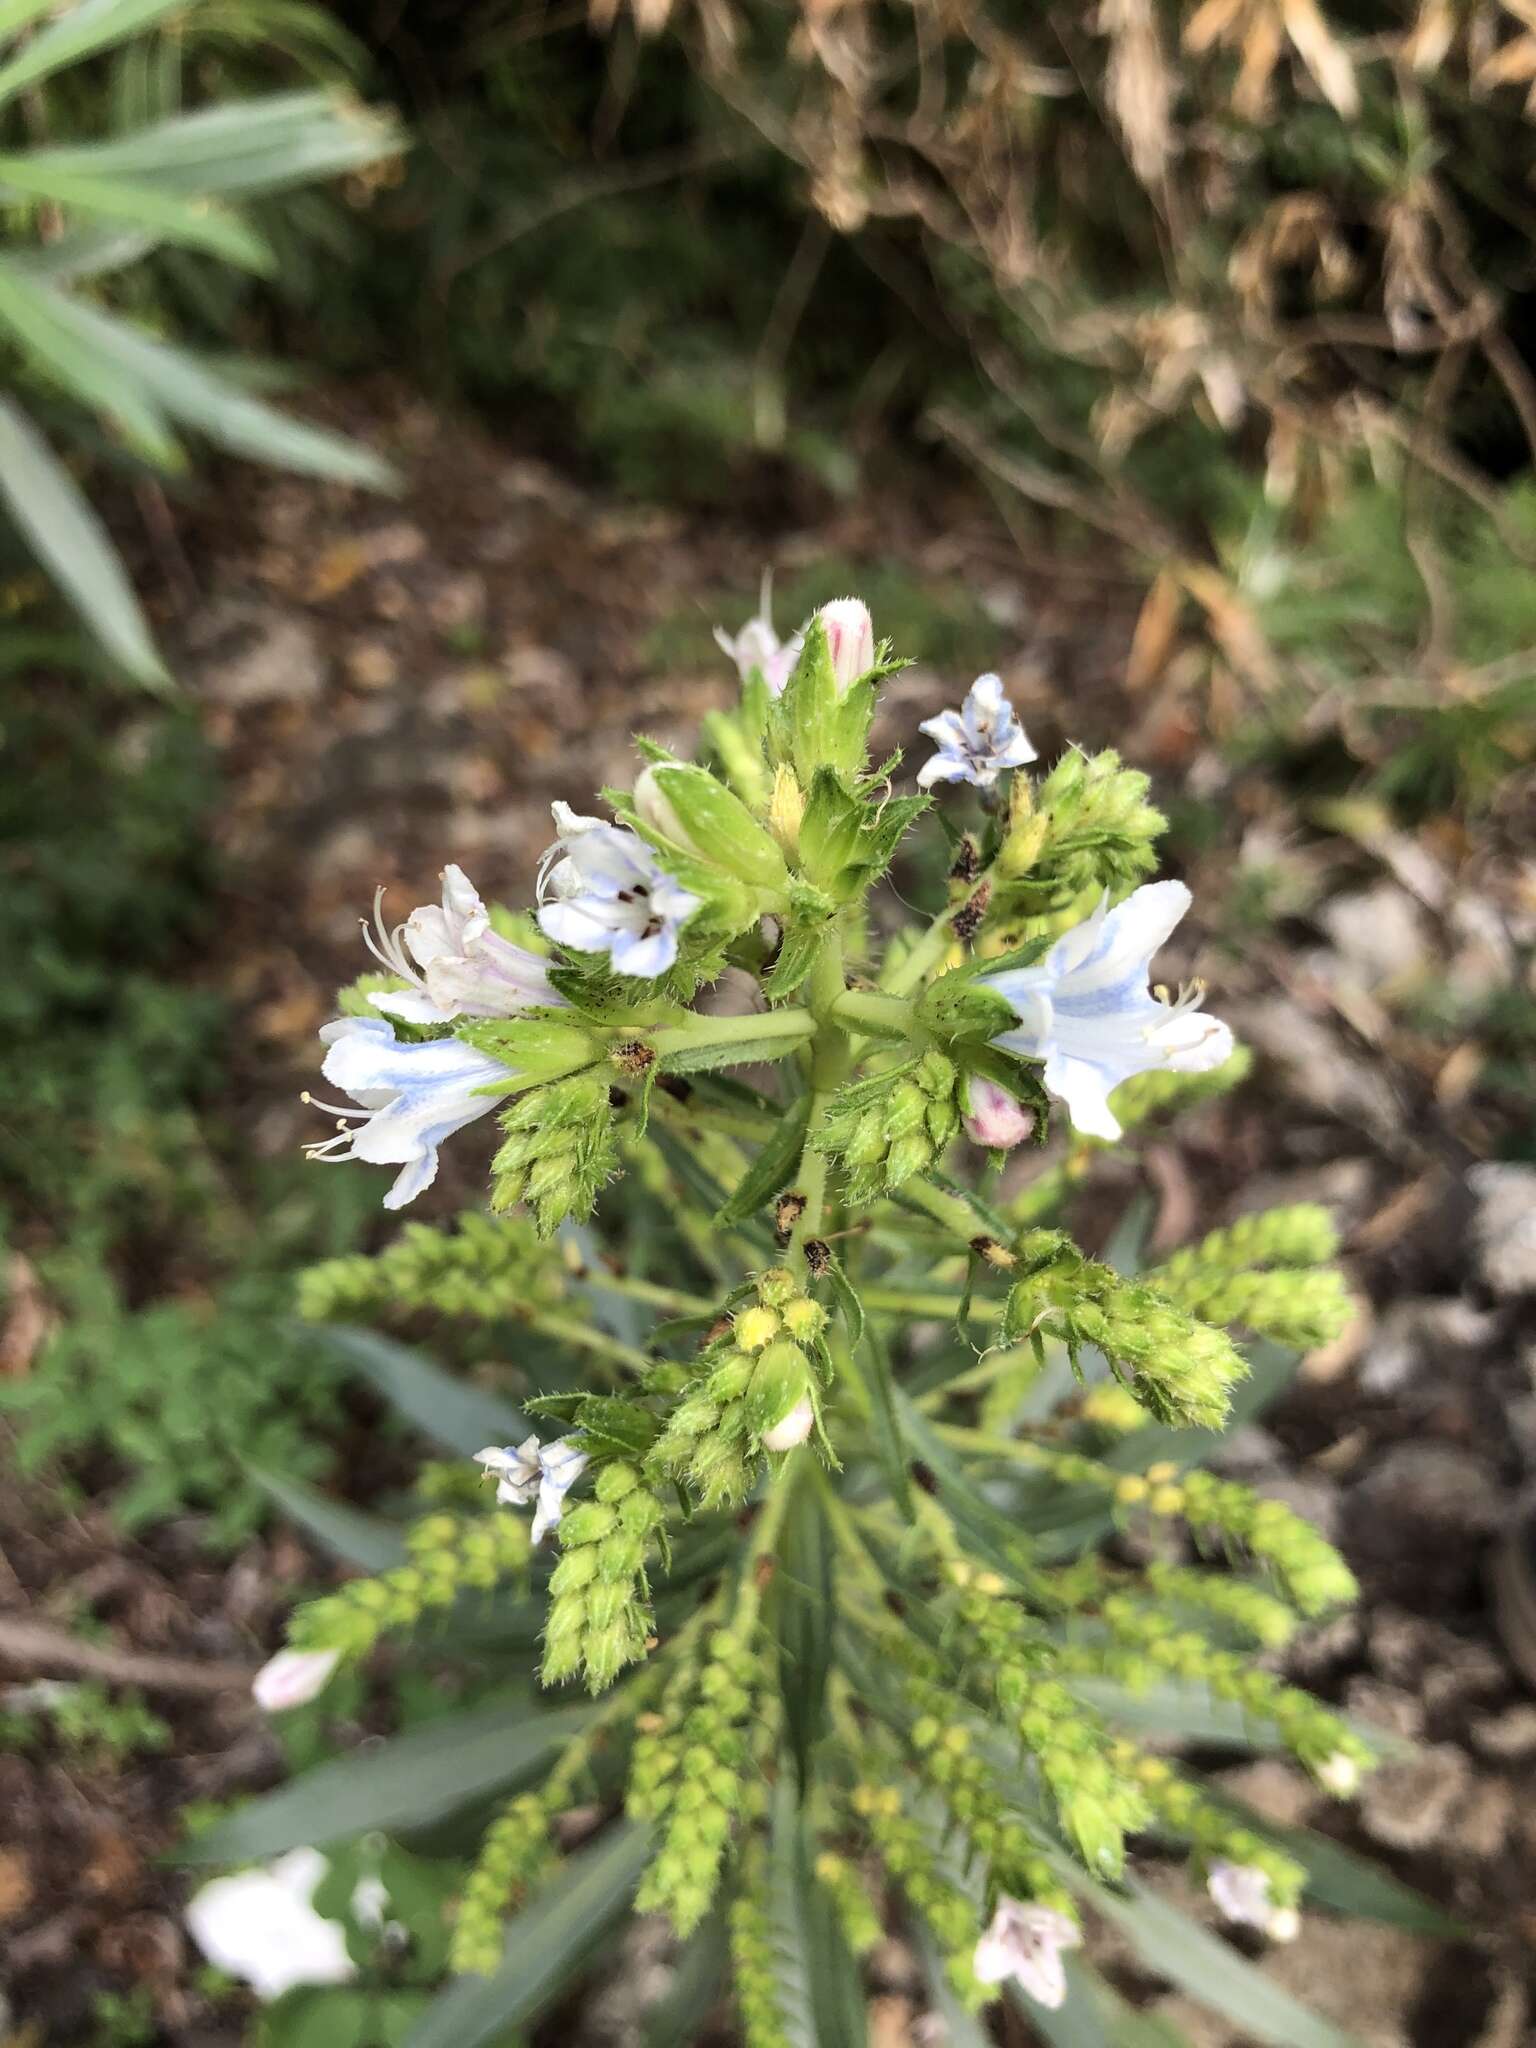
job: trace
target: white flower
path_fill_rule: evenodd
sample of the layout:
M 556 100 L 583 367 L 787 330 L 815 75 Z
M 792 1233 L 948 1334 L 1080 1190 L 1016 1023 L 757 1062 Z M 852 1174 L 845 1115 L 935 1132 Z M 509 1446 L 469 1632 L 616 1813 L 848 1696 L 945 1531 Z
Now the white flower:
M 814 1409 L 809 1397 L 804 1397 L 796 1403 L 780 1421 L 762 1435 L 761 1441 L 764 1448 L 774 1452 L 784 1452 L 796 1447 L 807 1439 L 814 1425 Z
M 713 636 L 722 650 L 733 662 L 743 683 L 749 681 L 754 671 L 760 672 L 771 694 L 777 696 L 782 693 L 798 660 L 804 637 L 803 630 L 795 634 L 786 642 L 779 641 L 771 619 L 771 571 L 764 571 L 758 614 L 746 622 L 733 637 L 717 626 Z
M 994 1149 L 1008 1149 L 1026 1140 L 1033 1134 L 1036 1120 L 1034 1111 L 1025 1107 L 1012 1092 L 985 1075 L 973 1074 L 968 1079 L 964 1128 L 972 1143 Z
M 563 1438 L 546 1447 L 532 1434 L 520 1446 L 489 1447 L 476 1454 L 476 1460 L 497 1478 L 496 1498 L 500 1503 L 524 1506 L 537 1497 L 531 1539 L 536 1547 L 561 1518 L 565 1496 L 588 1464 L 588 1456 L 576 1447 L 575 1439 Z
M 1024 1904 L 1006 1894 L 1000 1897 L 990 1926 L 978 1942 L 973 1957 L 974 1973 L 983 1984 L 994 1985 L 1012 1976 L 1029 1996 L 1043 2006 L 1054 2010 L 1063 2004 L 1068 1989 L 1062 1953 L 1081 1944 L 1081 1931 L 1073 1921 L 1049 1908 Z
M 284 1711 L 306 1704 L 318 1696 L 328 1682 L 339 1660 L 339 1651 L 285 1649 L 272 1657 L 256 1675 L 252 1685 L 252 1694 L 258 1706 L 268 1713 Z
M 1225 1919 L 1234 1924 L 1252 1927 L 1278 1943 L 1294 1940 L 1301 1929 L 1299 1917 L 1294 1908 L 1277 1906 L 1271 1896 L 1270 1880 L 1266 1872 L 1251 1866 L 1219 1860 L 1211 1864 L 1207 1877 L 1207 1891 Z
M 460 1016 L 509 1016 L 536 1007 L 560 1007 L 564 1001 L 548 980 L 547 963 L 532 951 L 515 945 L 494 930 L 482 900 L 462 869 L 451 864 L 442 871 L 442 904 L 419 906 L 404 924 L 390 929 L 382 922 L 382 887 L 375 896 L 373 927 L 363 925 L 365 942 L 383 967 L 411 985 L 407 991 L 378 993 L 369 999 L 380 1012 L 417 1024 L 445 1024 Z
M 871 613 L 861 600 L 850 597 L 833 601 L 821 607 L 817 615 L 825 631 L 836 685 L 840 694 L 866 674 L 874 664 L 874 640 Z
M 992 789 L 1001 773 L 1037 759 L 996 674 L 986 674 L 974 681 L 959 711 L 947 710 L 923 722 L 918 729 L 936 742 L 940 751 L 919 770 L 916 781 L 925 790 L 937 782 L 968 782 L 979 788 Z
M 1207 1072 L 1225 1063 L 1234 1046 L 1228 1026 L 1199 1012 L 1199 989 L 1168 1002 L 1148 988 L 1149 964 L 1186 911 L 1192 898 L 1182 882 L 1165 881 L 1140 887 L 1112 910 L 1106 894 L 1093 914 L 1058 940 L 1040 964 L 981 977 L 1007 999 L 1018 1019 L 1017 1026 L 999 1034 L 992 1042 L 1023 1057 L 1044 1060 L 1044 1087 L 1065 1102 L 1076 1130 L 1111 1141 L 1122 1134 L 1107 1100 L 1115 1086 L 1146 1071 Z
M 397 1042 L 387 1021 L 348 1017 L 326 1025 L 319 1035 L 328 1048 L 322 1067 L 323 1075 L 352 1099 L 356 1109 L 316 1103 L 343 1120 L 335 1136 L 306 1147 L 310 1157 L 330 1161 L 357 1158 L 371 1164 L 398 1164 L 403 1168 L 383 1202 L 386 1209 L 401 1209 L 433 1182 L 438 1168 L 438 1147 L 455 1132 L 490 1110 L 516 1077 L 506 1065 L 451 1037 L 411 1044 Z
M 1359 1765 L 1343 1751 L 1332 1753 L 1319 1767 L 1315 1774 L 1319 1782 L 1326 1790 L 1341 1798 L 1351 1797 L 1358 1788 L 1360 1780 Z
M 679 929 L 699 906 L 699 901 L 668 874 L 646 843 L 628 829 L 574 813 L 565 804 L 553 806 L 558 838 L 545 857 L 539 883 L 539 926 L 551 940 L 581 952 L 606 952 L 616 973 L 650 980 L 664 974 L 677 959 Z
M 341 1925 L 316 1913 L 311 1896 L 329 1866 L 315 1849 L 301 1847 L 264 1868 L 253 1868 L 211 1881 L 189 1900 L 185 1917 L 195 1942 L 211 1964 L 250 1984 L 263 2001 L 273 2000 L 295 1986 L 344 1983 L 356 1975 Z

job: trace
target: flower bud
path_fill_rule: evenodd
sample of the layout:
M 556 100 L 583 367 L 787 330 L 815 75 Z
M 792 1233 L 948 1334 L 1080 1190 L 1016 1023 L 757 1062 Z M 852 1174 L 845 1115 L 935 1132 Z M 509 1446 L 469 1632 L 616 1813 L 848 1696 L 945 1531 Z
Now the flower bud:
M 814 1411 L 810 1398 L 804 1397 L 774 1427 L 764 1433 L 761 1440 L 764 1448 L 774 1452 L 784 1452 L 796 1447 L 807 1439 L 814 1425 Z
M 776 770 L 768 810 L 768 826 L 775 839 L 786 853 L 795 853 L 806 808 L 806 797 L 791 765 L 783 761 Z
M 661 788 L 654 765 L 647 765 L 635 781 L 633 796 L 636 810 L 642 820 L 654 830 L 683 846 L 692 845 L 678 812 Z
M 646 766 L 636 781 L 633 796 L 638 815 L 644 823 L 676 845 L 740 881 L 769 890 L 783 888 L 787 875 L 780 847 L 746 806 L 708 770 L 691 763 L 665 761 Z
M 1337 1797 L 1348 1798 L 1358 1789 L 1360 1778 L 1359 1767 L 1355 1760 L 1342 1751 L 1335 1751 L 1317 1769 L 1315 1775 L 1322 1786 Z
M 837 690 L 842 693 L 866 674 L 874 664 L 874 640 L 871 614 L 863 601 L 850 597 L 833 601 L 821 607 L 818 614 L 825 632 Z
M 313 1701 L 326 1686 L 340 1658 L 339 1650 L 302 1650 L 288 1649 L 278 1653 L 263 1666 L 253 1681 L 252 1691 L 256 1704 L 268 1713 L 286 1711 Z
M 1036 1115 L 1000 1084 L 983 1075 L 973 1074 L 968 1080 L 964 1128 L 972 1143 L 994 1149 L 1009 1149 L 1032 1137 L 1036 1122 Z
M 807 1398 L 809 1390 L 807 1361 L 799 1346 L 789 1339 L 778 1339 L 762 1352 L 754 1368 L 747 1396 L 748 1412 L 752 1428 L 765 1437 L 784 1423 L 794 1409 Z

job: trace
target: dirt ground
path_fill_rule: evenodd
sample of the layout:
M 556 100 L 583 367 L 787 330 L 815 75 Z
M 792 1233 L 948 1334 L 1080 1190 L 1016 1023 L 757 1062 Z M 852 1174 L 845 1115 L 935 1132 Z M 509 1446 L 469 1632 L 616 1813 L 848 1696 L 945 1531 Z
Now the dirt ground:
M 1420 1746 L 1372 1779 L 1357 1812 L 1320 1814 L 1299 1776 L 1267 1761 L 1230 1774 L 1268 1812 L 1315 1821 L 1376 1856 L 1459 1918 L 1467 1938 L 1444 1945 L 1318 1914 L 1269 1967 L 1374 2048 L 1520 2048 L 1536 2039 L 1536 1697 L 1512 1665 L 1491 1613 L 1486 1564 L 1536 1466 L 1536 1252 L 1529 1223 L 1536 1182 L 1481 1174 L 1511 1114 L 1476 1047 L 1415 1028 L 1407 995 L 1428 981 L 1475 989 L 1523 970 L 1536 929 L 1530 790 L 1514 791 L 1474 845 L 1446 826 L 1408 836 L 1372 813 L 1325 824 L 1259 770 L 1231 768 L 1204 736 L 1207 705 L 1170 671 L 1131 695 L 1122 682 L 1142 592 L 1113 561 L 1023 555 L 990 506 L 953 479 L 841 508 L 766 508 L 737 522 L 615 503 L 413 400 L 381 390 L 339 408 L 397 457 L 407 481 L 397 501 L 362 500 L 328 486 L 242 474 L 182 519 L 163 558 L 162 629 L 228 767 L 223 935 L 206 972 L 240 1002 L 251 1143 L 275 1156 L 312 1133 L 299 1099 L 334 984 L 360 967 L 356 920 L 382 881 L 402 916 L 453 857 L 489 896 L 525 901 L 555 795 L 586 808 L 596 787 L 632 777 L 631 731 L 684 743 L 731 678 L 707 648 L 722 592 L 749 593 L 765 560 L 783 575 L 835 555 L 969 584 L 997 629 L 994 658 L 1043 757 L 1069 739 L 1116 747 L 1157 775 L 1159 794 L 1205 821 L 1176 840 L 1204 928 L 1192 935 L 1217 1008 L 1262 1055 L 1256 1080 L 1110 1176 L 1115 1199 L 1150 1186 L 1162 1244 L 1277 1198 L 1325 1200 L 1340 1217 L 1361 1313 L 1345 1341 L 1311 1360 L 1284 1406 L 1230 1442 L 1221 1462 L 1308 1513 L 1340 1541 L 1366 1587 L 1361 1609 L 1306 1639 L 1293 1662 L 1310 1684 Z M 156 1864 L 184 1804 L 269 1783 L 278 1760 L 238 1681 L 273 1641 L 305 1552 L 282 1532 L 213 1565 L 175 1525 L 127 1547 L 90 1514 L 40 1536 L 24 1490 L 0 1509 L 0 1676 L 30 1680 L 45 1670 L 17 1623 L 94 1618 L 109 1659 L 151 1659 L 139 1681 L 176 1731 L 172 1751 L 110 1779 L 0 1757 L 0 1972 L 17 2044 L 77 2039 L 87 1990 L 103 1983 L 148 1983 L 165 2038 L 187 2048 L 231 2040 L 194 1989 L 174 1876 Z M 888 689 L 880 737 L 893 744 L 970 679 L 915 666 Z M 632 2041 L 637 1986 L 656 1977 L 654 1946 L 592 2003 L 585 2040 Z M 878 1971 L 880 2048 L 918 2041 L 902 1956 L 893 1948 Z M 1134 1973 L 1124 1979 L 1206 2048 L 1235 2048 L 1231 2034 Z M 1234 907 L 1256 875 L 1279 878 L 1279 919 L 1244 929 Z M 681 623 L 701 649 L 696 664 L 658 666 L 645 643 Z M 444 1176 L 432 1213 L 467 1192 Z

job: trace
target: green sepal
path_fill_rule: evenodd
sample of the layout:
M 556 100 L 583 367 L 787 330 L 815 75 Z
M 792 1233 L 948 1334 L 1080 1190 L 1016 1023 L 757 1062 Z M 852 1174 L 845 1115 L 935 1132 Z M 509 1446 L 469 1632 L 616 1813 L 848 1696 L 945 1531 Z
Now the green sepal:
M 707 862 L 719 865 L 744 883 L 763 890 L 780 891 L 788 884 L 784 857 L 776 842 L 743 802 L 708 770 L 696 765 L 662 757 L 651 764 L 657 786 L 674 812 L 685 835 L 684 849 Z
M 806 877 L 830 893 L 836 902 L 849 902 L 864 893 L 885 871 L 910 824 L 930 805 L 928 796 L 878 799 L 869 793 L 853 794 L 830 768 L 820 768 L 815 775 L 798 835 L 799 861 Z
M 525 1082 L 553 1081 L 592 1065 L 604 1055 L 605 1049 L 590 1033 L 546 1015 L 530 1014 L 507 1019 L 465 1018 L 456 1021 L 453 1035 L 488 1056 L 501 1061 Z
M 804 788 L 811 789 L 818 769 L 828 768 L 850 782 L 864 769 L 869 728 L 872 721 L 877 681 L 893 667 L 882 644 L 871 672 L 839 693 L 824 627 L 818 614 L 806 629 L 800 656 L 782 694 L 771 707 L 767 724 L 771 758 L 791 761 Z
M 915 1020 L 941 1042 L 987 1042 L 1018 1023 L 1016 1012 L 1000 992 L 979 982 L 973 973 L 961 968 L 941 976 L 922 991 L 916 1003 Z
M 806 920 L 792 916 L 784 927 L 777 959 L 771 972 L 762 984 L 764 994 L 770 1002 L 777 1002 L 793 994 L 802 984 L 811 970 L 825 930 L 826 917 Z

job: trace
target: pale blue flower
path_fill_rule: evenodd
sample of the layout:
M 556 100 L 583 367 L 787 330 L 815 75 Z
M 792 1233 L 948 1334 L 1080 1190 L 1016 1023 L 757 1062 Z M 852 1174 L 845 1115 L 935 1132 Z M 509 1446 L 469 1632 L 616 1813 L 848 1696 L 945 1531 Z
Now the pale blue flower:
M 564 1438 L 544 1447 L 536 1435 L 531 1435 L 520 1446 L 489 1447 L 476 1454 L 476 1460 L 497 1478 L 496 1499 L 501 1503 L 522 1506 L 537 1500 L 530 1539 L 536 1547 L 561 1519 L 565 1496 L 589 1463 L 587 1455 L 577 1447 L 577 1439 Z
M 938 782 L 968 782 L 979 788 L 991 789 L 1005 770 L 1020 767 L 1037 758 L 996 674 L 986 674 L 974 681 L 959 711 L 947 710 L 923 722 L 918 729 L 936 742 L 940 751 L 921 767 L 917 777 L 919 787 L 928 788 Z
M 983 1985 L 997 1985 L 1012 1977 L 1038 2005 L 1055 2010 L 1065 2002 L 1068 1986 L 1062 1952 L 1079 1947 L 1083 1936 L 1074 1921 L 1048 1907 L 1023 1903 L 1005 1894 L 999 1899 L 992 1921 L 977 1943 L 973 1958 L 973 1971 Z
M 700 899 L 688 892 L 666 871 L 650 847 L 632 830 L 575 813 L 562 802 L 553 806 L 558 838 L 546 855 L 540 877 L 538 921 L 543 932 L 555 942 L 580 952 L 606 952 L 616 973 L 652 980 L 664 974 L 677 960 L 680 928 L 700 906 Z
M 1254 1866 L 1237 1864 L 1225 1859 L 1211 1863 L 1207 1876 L 1207 1891 L 1224 1918 L 1232 1924 L 1248 1926 L 1276 1941 L 1287 1942 L 1295 1939 L 1300 1930 L 1300 1919 L 1294 1908 L 1277 1906 L 1272 1898 L 1270 1880 L 1267 1874 Z
M 451 864 L 442 871 L 442 904 L 419 906 L 404 924 L 390 929 L 382 921 L 382 888 L 375 897 L 373 928 L 364 924 L 364 941 L 384 968 L 411 985 L 408 990 L 373 994 L 369 1001 L 384 1014 L 417 1024 L 445 1024 L 460 1016 L 509 1017 L 530 1009 L 561 1006 L 564 1000 L 549 982 L 547 961 L 495 932 L 481 897 L 461 868 Z
M 321 1068 L 325 1078 L 351 1098 L 356 1109 L 317 1104 L 343 1120 L 335 1136 L 306 1147 L 310 1157 L 330 1161 L 356 1158 L 368 1163 L 400 1165 L 402 1170 L 384 1200 L 385 1208 L 401 1209 L 434 1181 L 438 1167 L 438 1148 L 450 1135 L 493 1108 L 517 1077 L 506 1065 L 451 1037 L 409 1044 L 398 1042 L 386 1020 L 346 1017 L 327 1025 L 320 1034 L 328 1049 Z
M 755 671 L 761 674 L 771 694 L 777 696 L 782 693 L 799 657 L 804 637 L 803 629 L 784 642 L 779 641 L 771 617 L 771 571 L 765 571 L 762 580 L 759 611 L 732 636 L 719 627 L 714 628 L 715 641 L 734 664 L 743 683 L 748 682 Z
M 1047 1090 L 1065 1102 L 1076 1131 L 1113 1141 L 1122 1130 L 1109 1106 L 1109 1095 L 1122 1082 L 1145 1071 L 1206 1072 L 1224 1064 L 1234 1049 L 1228 1026 L 1201 1013 L 1198 988 L 1171 1002 L 1148 987 L 1150 962 L 1190 906 L 1190 892 L 1181 882 L 1165 881 L 1142 886 L 1111 910 L 1106 894 L 1093 914 L 1058 940 L 1040 963 L 981 977 L 1007 1000 L 1019 1021 L 992 1042 L 1020 1056 L 1044 1061 L 1042 1079 Z

